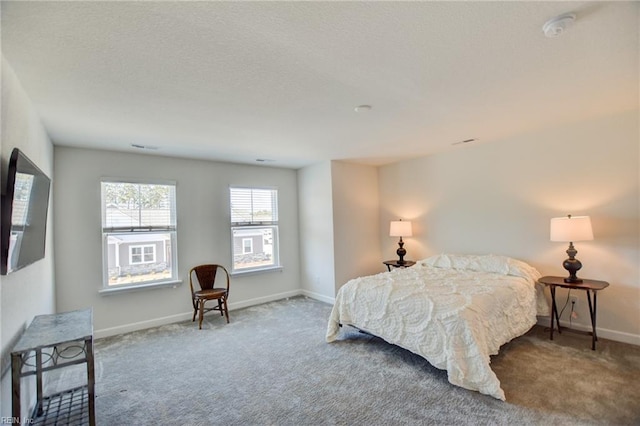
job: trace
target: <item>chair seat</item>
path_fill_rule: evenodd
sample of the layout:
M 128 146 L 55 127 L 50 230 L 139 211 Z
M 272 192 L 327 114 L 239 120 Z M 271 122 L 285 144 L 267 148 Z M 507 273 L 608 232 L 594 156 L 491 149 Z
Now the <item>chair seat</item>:
M 227 292 L 227 290 L 223 288 L 215 288 L 211 289 L 197 291 L 193 294 L 196 298 L 209 299 L 216 299 L 225 296 Z

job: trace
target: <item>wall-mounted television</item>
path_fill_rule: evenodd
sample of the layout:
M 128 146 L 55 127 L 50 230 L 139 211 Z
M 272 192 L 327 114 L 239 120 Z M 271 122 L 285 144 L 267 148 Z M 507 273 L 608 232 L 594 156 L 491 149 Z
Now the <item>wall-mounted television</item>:
M 47 216 L 50 187 L 50 179 L 25 155 L 18 148 L 14 148 L 9 160 L 6 192 L 0 201 L 0 264 L 0 273 L 4 275 L 16 271 L 44 258 L 45 248 Z

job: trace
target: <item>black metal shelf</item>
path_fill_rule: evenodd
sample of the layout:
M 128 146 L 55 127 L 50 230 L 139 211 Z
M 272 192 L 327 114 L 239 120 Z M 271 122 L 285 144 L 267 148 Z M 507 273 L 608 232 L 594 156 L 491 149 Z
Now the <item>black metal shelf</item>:
M 33 425 L 42 426 L 77 425 L 90 425 L 88 406 L 88 386 L 85 385 L 48 396 L 43 398 L 42 405 L 41 414 L 38 414 L 38 408 L 36 406 L 32 415 Z

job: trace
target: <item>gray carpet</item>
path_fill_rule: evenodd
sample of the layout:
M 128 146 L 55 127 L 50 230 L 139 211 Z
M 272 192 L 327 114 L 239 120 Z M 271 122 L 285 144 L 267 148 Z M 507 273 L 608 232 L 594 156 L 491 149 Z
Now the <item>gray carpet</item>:
M 542 327 L 535 327 L 527 334 L 503 346 L 500 354 L 492 359 L 492 367 L 500 379 L 507 398 L 505 402 L 448 384 L 446 372 L 433 368 L 425 359 L 371 336 L 344 326 L 340 341 L 329 344 L 323 339 L 331 306 L 308 298 L 299 297 L 231 312 L 230 325 L 214 313 L 206 315 L 202 330 L 198 330 L 197 323 L 185 322 L 98 340 L 96 344 L 96 404 L 98 425 L 214 425 L 407 425 L 411 424 L 466 425 L 515 425 L 640 424 L 640 347 L 600 340 L 597 352 L 591 351 L 589 337 L 563 334 L 551 343 Z M 58 380 L 68 382 L 73 378 L 68 375 Z

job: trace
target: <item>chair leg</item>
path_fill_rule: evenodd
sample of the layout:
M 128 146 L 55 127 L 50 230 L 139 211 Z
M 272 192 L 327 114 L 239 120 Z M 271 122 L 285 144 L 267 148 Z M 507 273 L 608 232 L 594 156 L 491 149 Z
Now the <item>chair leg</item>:
M 224 309 L 224 313 L 226 318 L 226 322 L 229 323 L 229 318 L 227 302 L 226 296 L 223 301 Z
M 203 315 L 204 310 L 204 306 L 205 300 L 203 299 L 202 298 L 199 302 L 199 329 L 202 329 Z
M 194 302 L 194 309 L 192 321 L 193 322 L 195 321 L 196 315 L 198 311 L 198 303 L 196 302 Z
M 222 299 L 218 299 L 218 306 L 221 316 L 225 315 L 224 314 L 222 302 Z

